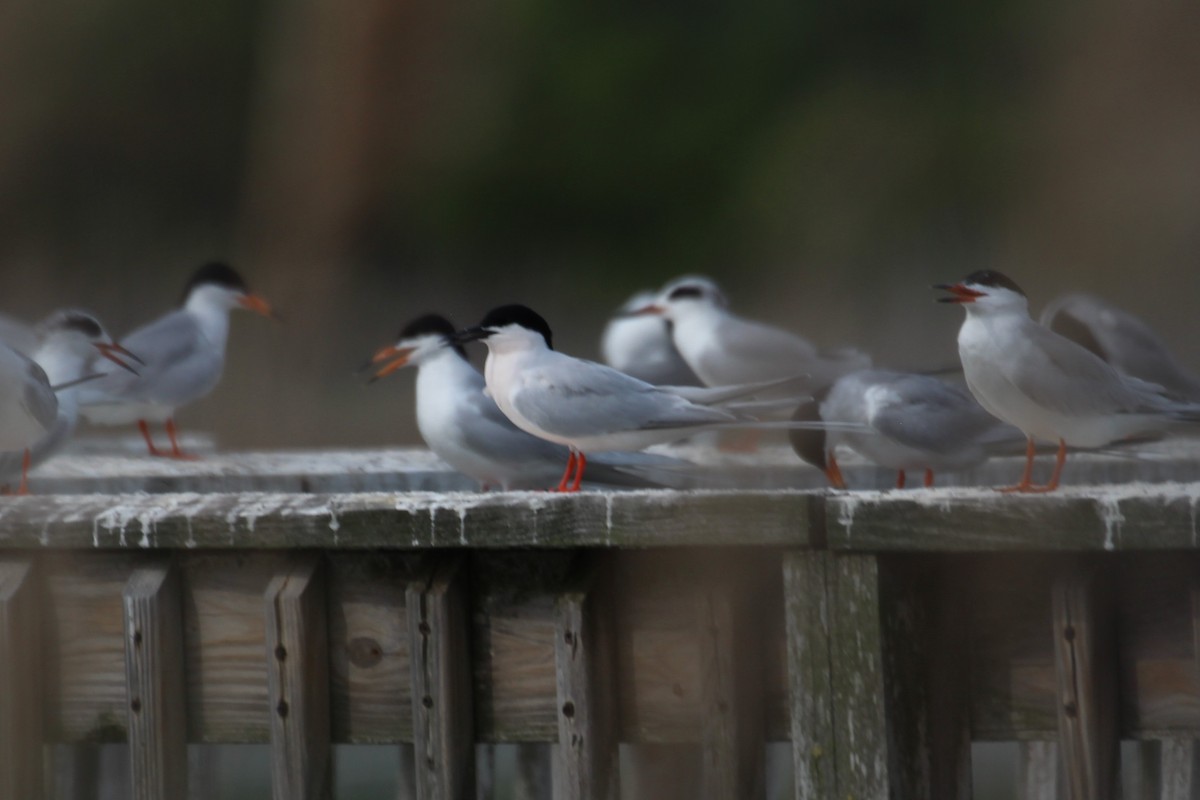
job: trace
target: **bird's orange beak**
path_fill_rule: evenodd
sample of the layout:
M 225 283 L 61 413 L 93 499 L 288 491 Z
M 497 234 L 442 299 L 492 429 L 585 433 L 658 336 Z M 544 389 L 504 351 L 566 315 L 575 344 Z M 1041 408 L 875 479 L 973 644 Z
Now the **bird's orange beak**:
M 409 358 L 416 348 L 410 347 L 397 347 L 393 345 L 388 345 L 377 351 L 371 359 L 371 364 L 379 364 L 385 362 L 371 377 L 370 382 L 378 380 L 390 374 L 407 365 Z
M 241 307 L 245 309 L 261 315 L 272 320 L 278 321 L 278 318 L 268 301 L 259 295 L 255 294 L 244 294 L 238 298 L 238 302 Z
M 950 292 L 951 296 L 938 298 L 938 302 L 962 304 L 974 302 L 979 297 L 985 296 L 986 293 L 971 289 L 960 283 L 956 284 L 937 284 L 933 288 Z
M 97 343 L 94 345 L 104 358 L 109 360 L 124 369 L 134 374 L 138 374 L 137 370 L 120 357 L 122 356 L 143 366 L 145 363 L 142 359 L 118 343 L 112 342 L 110 343 Z
M 633 310 L 624 315 L 629 317 L 651 315 L 661 315 L 665 313 L 666 309 L 660 305 L 654 303 Z

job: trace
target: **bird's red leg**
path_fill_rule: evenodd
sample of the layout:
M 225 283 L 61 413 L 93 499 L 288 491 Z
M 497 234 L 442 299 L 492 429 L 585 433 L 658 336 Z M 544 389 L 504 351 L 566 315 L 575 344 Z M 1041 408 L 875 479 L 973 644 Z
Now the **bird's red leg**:
M 1037 490 L 1031 483 L 1035 453 L 1035 445 L 1032 437 L 1027 437 L 1026 465 L 1020 482 L 1014 486 L 997 489 L 1003 493 L 1024 493 Z
M 574 492 L 579 492 L 587 460 L 584 454 L 581 452 L 577 454 L 575 478 L 569 491 Z
M 177 441 L 177 433 L 173 418 L 168 418 L 165 424 L 165 427 L 172 447 L 172 451 L 169 457 L 182 460 L 198 460 L 198 456 L 184 452 L 180 448 Z
M 825 473 L 832 487 L 844 491 L 847 487 L 833 452 L 829 452 L 827 456 L 827 464 Z
M 927 488 L 932 488 L 934 485 L 934 473 L 932 469 L 926 468 L 924 475 L 924 486 Z
M 1060 439 L 1057 453 L 1055 466 L 1051 477 L 1048 483 L 1043 486 L 1030 488 L 1030 491 L 1045 493 L 1053 492 L 1058 488 L 1062 472 L 1065 464 L 1066 456 L 1066 444 L 1064 440 Z
M 31 466 L 31 452 L 29 448 L 26 448 L 23 455 L 21 480 L 18 488 L 16 492 L 17 495 L 25 495 L 29 494 L 27 481 L 28 472 Z
M 904 489 L 906 484 L 906 472 L 903 470 L 898 470 L 897 472 L 896 489 Z
M 145 420 L 138 420 L 138 426 L 140 431 L 143 436 L 148 448 L 149 454 L 156 457 L 166 457 L 170 454 L 160 450 L 155 446 L 149 430 L 148 425 Z
M 574 470 L 576 462 L 576 453 L 571 449 L 565 471 L 559 483 L 552 491 L 559 492 L 564 492 L 568 491 L 569 482 Z

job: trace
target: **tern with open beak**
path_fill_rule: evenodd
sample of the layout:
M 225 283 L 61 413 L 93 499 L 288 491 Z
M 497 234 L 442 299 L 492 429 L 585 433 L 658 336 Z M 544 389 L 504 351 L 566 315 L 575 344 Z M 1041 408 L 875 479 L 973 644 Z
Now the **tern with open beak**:
M 1097 448 L 1129 438 L 1159 434 L 1200 422 L 1200 405 L 1170 398 L 1163 387 L 1124 375 L 1086 348 L 1038 324 L 1030 317 L 1027 297 L 1017 284 L 1000 272 L 986 270 L 974 272 L 960 282 L 933 287 L 950 293 L 938 301 L 962 305 L 967 313 L 958 335 L 958 347 L 968 388 L 985 410 L 1020 429 L 1027 437 L 1026 467 L 1019 483 L 1001 491 L 1048 492 L 1058 488 L 1068 447 Z M 1056 465 L 1048 483 L 1039 487 L 1031 482 L 1036 439 L 1058 444 Z
M 80 393 L 80 413 L 90 422 L 102 425 L 123 425 L 136 422 L 151 455 L 178 458 L 193 458 L 179 448 L 174 420 L 175 410 L 208 395 L 218 384 L 223 370 L 231 310 L 239 307 L 274 319 L 272 309 L 263 298 L 250 292 L 241 276 L 225 263 L 214 262 L 204 265 L 195 272 L 186 286 L 182 306 L 123 337 L 124 344 L 144 361 L 137 375 L 115 372 L 88 384 Z M 165 452 L 154 445 L 149 428 L 151 422 L 164 423 L 172 448 Z
M 373 381 L 406 367 L 416 367 L 416 419 L 421 436 L 432 451 L 457 470 L 479 481 L 485 487 L 499 486 L 504 489 L 542 489 L 557 480 L 569 456 L 568 448 L 520 431 L 486 394 L 484 376 L 468 361 L 462 347 L 451 342 L 456 330 L 446 318 L 433 314 L 418 317 L 403 328 L 396 343 L 380 349 L 372 359 Z M 675 467 L 684 463 L 664 457 L 633 453 L 602 453 L 593 458 L 588 480 L 613 486 L 642 487 L 657 485 L 642 475 L 659 467 Z

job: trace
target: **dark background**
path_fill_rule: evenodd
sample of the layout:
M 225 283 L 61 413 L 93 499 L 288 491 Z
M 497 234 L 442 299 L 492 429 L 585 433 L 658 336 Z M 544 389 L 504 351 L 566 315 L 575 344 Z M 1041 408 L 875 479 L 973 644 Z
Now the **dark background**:
M 1200 364 L 1194 305 L 1200 280 L 1200 4 L 1131 0 L 1049 4 L 1025 0 L 803 3 L 763 0 L 727 4 L 665 0 L 596 4 L 525 0 L 505 4 L 320 0 L 167 4 L 145 0 L 13 0 L 0 6 L 0 310 L 33 320 L 64 304 L 92 309 L 118 334 L 174 304 L 189 272 L 204 259 L 229 258 L 288 320 L 281 326 L 237 315 L 226 380 L 212 397 L 181 413 L 181 427 L 213 430 L 228 448 L 412 442 L 411 375 L 366 389 L 352 370 L 411 317 L 437 309 L 466 325 L 498 302 L 525 301 L 548 317 L 562 350 L 594 357 L 603 320 L 628 294 L 683 272 L 705 272 L 725 283 L 737 311 L 787 326 L 825 344 L 855 343 L 891 366 L 936 365 L 952 361 L 960 311 L 933 305 L 928 285 L 986 267 L 1005 270 L 1027 289 L 1036 307 L 1067 288 L 1088 288 L 1151 318 L 1191 365 Z

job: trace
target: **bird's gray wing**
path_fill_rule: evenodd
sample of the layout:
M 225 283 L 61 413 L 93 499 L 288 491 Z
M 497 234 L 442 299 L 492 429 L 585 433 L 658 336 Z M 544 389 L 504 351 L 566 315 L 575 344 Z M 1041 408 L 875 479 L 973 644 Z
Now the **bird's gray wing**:
M 21 403 L 25 410 L 44 428 L 48 430 L 55 424 L 58 411 L 58 401 L 45 372 L 37 363 L 23 356 L 25 360 L 27 373 Z
M 211 348 L 204 348 L 200 332 L 191 316 L 181 311 L 174 311 L 130 333 L 121 343 L 145 363 L 137 365 L 137 375 L 123 370 L 109 370 L 104 361 L 96 361 L 96 368 L 108 374 L 84 389 L 81 402 L 89 402 L 94 394 L 108 395 L 117 398 L 132 398 L 169 401 L 179 397 L 187 398 L 199 390 L 210 374 L 206 362 L 212 358 Z
M 965 391 L 934 378 L 917 375 L 907 375 L 888 382 L 876 384 L 867 390 L 867 403 L 874 411 L 869 420 L 871 428 L 903 445 L 933 453 L 951 453 L 972 444 L 1002 423 L 990 415 Z
M 504 461 L 521 461 L 540 460 L 565 462 L 569 452 L 566 447 L 538 438 L 516 427 L 500 410 L 492 399 L 479 391 L 464 399 L 466 405 L 461 427 L 464 443 L 473 450 L 494 459 Z
M 701 372 L 720 371 L 721 365 L 735 359 L 750 374 L 768 374 L 789 375 L 803 370 L 803 364 L 817 356 L 817 349 L 804 338 L 784 330 L 735 317 L 731 317 L 723 321 L 713 335 L 721 342 L 721 348 L 712 352 L 709 358 L 720 362 L 714 366 L 703 362 L 709 360 L 702 358 L 698 367 Z
M 566 437 L 589 436 L 628 431 L 685 428 L 732 421 L 735 417 L 722 411 L 693 404 L 682 398 L 602 365 L 582 360 L 572 360 L 558 368 L 536 367 L 526 370 L 519 385 L 509 398 L 517 412 L 545 431 Z
M 1003 376 L 1032 401 L 1054 412 L 1075 416 L 1084 416 L 1115 413 L 1135 413 L 1152 410 L 1163 400 L 1159 395 L 1160 387 L 1123 376 L 1112 366 L 1082 346 L 1031 321 L 1023 329 L 1023 336 L 1014 338 L 1014 351 L 1001 367 Z

